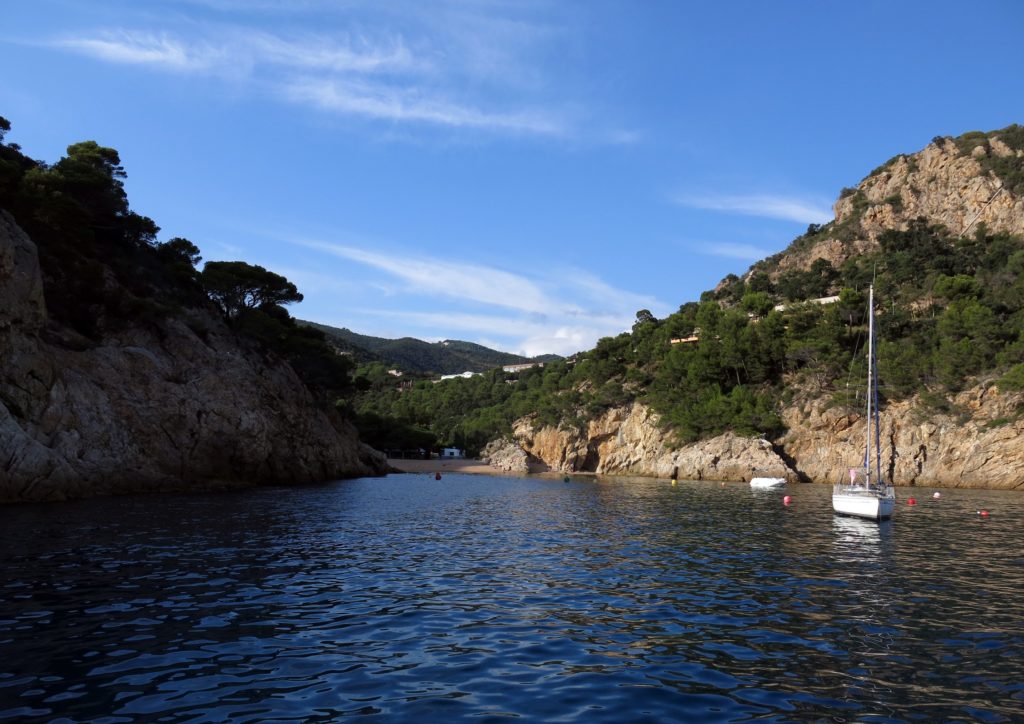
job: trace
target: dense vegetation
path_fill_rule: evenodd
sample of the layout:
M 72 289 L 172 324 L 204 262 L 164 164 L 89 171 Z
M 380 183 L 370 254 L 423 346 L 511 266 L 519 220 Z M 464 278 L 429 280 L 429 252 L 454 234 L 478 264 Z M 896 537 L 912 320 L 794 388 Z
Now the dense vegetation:
M 1024 195 L 1024 159 L 1018 156 L 1000 155 L 993 152 L 991 143 L 993 135 L 997 135 L 1000 141 L 1014 151 L 1024 151 L 1024 126 L 1014 124 L 997 132 L 997 134 L 975 131 L 964 134 L 954 140 L 962 153 L 973 154 L 974 150 L 979 147 L 985 152 L 976 157 L 983 170 L 992 173 L 1000 179 L 1005 189 L 1018 196 Z
M 289 281 L 260 267 L 240 262 L 210 262 L 199 272 L 200 249 L 183 237 L 158 242 L 159 228 L 153 220 L 130 209 L 122 179 L 127 178 L 116 150 L 88 141 L 70 145 L 65 156 L 52 165 L 25 156 L 18 145 L 3 142 L 12 125 L 0 117 L 0 208 L 9 212 L 38 246 L 49 318 L 79 333 L 79 344 L 92 344 L 128 325 L 153 324 L 189 309 L 218 307 L 235 331 L 286 357 L 309 385 L 322 392 L 322 400 L 331 401 L 348 388 L 352 364 L 327 346 L 321 332 L 296 324 L 283 306 L 303 298 Z M 208 333 L 195 316 L 184 315 L 199 335 Z

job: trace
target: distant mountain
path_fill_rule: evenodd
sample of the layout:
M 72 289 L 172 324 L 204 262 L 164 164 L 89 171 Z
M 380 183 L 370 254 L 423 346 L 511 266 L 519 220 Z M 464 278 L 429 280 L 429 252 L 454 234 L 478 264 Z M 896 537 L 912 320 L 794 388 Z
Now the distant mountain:
M 356 361 L 361 363 L 378 362 L 410 372 L 446 374 L 452 374 L 467 371 L 483 372 L 504 365 L 551 361 L 561 359 L 558 355 L 544 355 L 532 358 L 498 351 L 470 342 L 453 340 L 431 343 L 408 337 L 389 339 L 359 334 L 345 328 L 338 328 L 312 322 L 300 322 L 323 332 L 335 347 L 352 355 Z

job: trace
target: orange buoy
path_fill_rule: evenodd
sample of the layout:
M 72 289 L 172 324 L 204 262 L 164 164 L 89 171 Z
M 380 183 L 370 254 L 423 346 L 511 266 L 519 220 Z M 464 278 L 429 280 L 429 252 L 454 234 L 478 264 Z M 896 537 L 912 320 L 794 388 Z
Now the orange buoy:
M 915 498 L 911 497 L 907 499 L 907 504 L 910 505 L 916 505 L 917 502 Z
M 792 498 L 789 494 L 783 497 L 783 502 L 785 506 L 789 506 L 792 502 Z
M 986 510 L 981 510 L 977 513 L 982 517 L 989 517 L 989 512 Z

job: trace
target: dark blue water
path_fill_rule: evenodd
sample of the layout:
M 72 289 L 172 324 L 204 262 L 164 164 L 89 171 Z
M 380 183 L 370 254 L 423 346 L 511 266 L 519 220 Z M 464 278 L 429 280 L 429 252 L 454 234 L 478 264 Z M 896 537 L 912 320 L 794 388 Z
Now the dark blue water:
M 197 495 L 144 496 L 0 509 L 0 719 L 80 721 L 325 721 L 352 715 L 390 722 L 520 717 L 532 721 L 1024 721 L 1024 494 L 947 490 L 938 502 L 925 490 L 916 508 L 901 503 L 893 522 L 880 524 L 833 517 L 827 487 L 789 486 L 795 504 L 785 508 L 780 491 L 753 492 L 746 486 L 640 480 L 561 481 L 448 474 L 441 482 L 423 474 L 340 482 L 321 487 Z

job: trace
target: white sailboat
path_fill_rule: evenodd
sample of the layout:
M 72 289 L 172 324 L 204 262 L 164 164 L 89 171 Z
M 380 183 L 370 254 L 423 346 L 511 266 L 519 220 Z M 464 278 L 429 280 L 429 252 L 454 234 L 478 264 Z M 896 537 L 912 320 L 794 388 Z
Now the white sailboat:
M 869 289 L 868 382 L 865 453 L 862 468 L 849 468 L 849 480 L 844 476 L 833 488 L 833 508 L 836 513 L 874 520 L 883 520 L 891 517 L 895 506 L 895 494 L 892 485 L 883 478 L 881 470 L 880 441 L 880 430 L 877 399 L 877 366 L 875 357 L 873 285 Z

